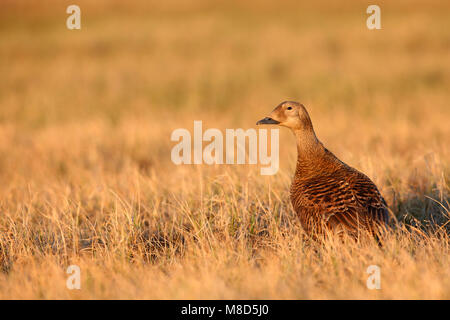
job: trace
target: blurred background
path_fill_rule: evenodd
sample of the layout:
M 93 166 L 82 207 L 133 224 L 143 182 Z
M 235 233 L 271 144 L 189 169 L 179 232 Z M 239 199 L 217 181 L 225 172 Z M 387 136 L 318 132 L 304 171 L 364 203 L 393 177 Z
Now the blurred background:
M 127 161 L 145 171 L 160 166 L 175 168 L 170 162 L 170 133 L 179 126 L 192 130 L 193 120 L 203 120 L 205 128 L 249 128 L 283 100 L 297 100 L 307 105 L 320 140 L 341 158 L 360 168 L 374 171 L 379 161 L 394 161 L 399 157 L 411 164 L 430 154 L 448 159 L 449 130 L 450 33 L 449 4 L 445 1 L 415 1 L 377 2 L 381 9 L 381 30 L 370 30 L 366 27 L 367 1 L 348 1 L 338 4 L 331 1 L 178 1 L 76 1 L 81 10 L 81 30 L 68 30 L 66 9 L 72 1 L 2 1 L 0 5 L 0 149 L 2 153 L 0 175 L 6 184 L 14 178 L 38 179 L 81 172 L 104 166 L 120 171 Z M 282 157 L 281 165 L 292 170 L 295 154 L 291 133 L 281 129 L 281 154 L 292 158 Z M 370 175 L 384 174 L 383 179 L 395 180 L 383 165 Z M 377 154 L 370 165 L 364 158 Z
M 240 118 L 243 114 L 264 113 L 283 99 L 298 99 L 323 111 L 343 108 L 352 111 L 376 114 L 378 108 L 389 111 L 391 119 L 402 116 L 411 121 L 420 121 L 414 114 L 417 104 L 431 111 L 442 111 L 448 88 L 449 10 L 446 1 L 400 1 L 393 4 L 381 1 L 382 30 L 367 30 L 366 1 L 350 1 L 340 5 L 321 0 L 310 3 L 298 1 L 182 1 L 78 1 L 82 14 L 82 30 L 66 29 L 66 8 L 72 1 L 1 1 L 1 66 L 2 70 L 1 123 L 16 123 L 31 128 L 40 128 L 57 123 L 102 118 L 113 124 L 130 115 L 156 116 L 161 112 L 191 112 L 220 113 L 228 117 Z

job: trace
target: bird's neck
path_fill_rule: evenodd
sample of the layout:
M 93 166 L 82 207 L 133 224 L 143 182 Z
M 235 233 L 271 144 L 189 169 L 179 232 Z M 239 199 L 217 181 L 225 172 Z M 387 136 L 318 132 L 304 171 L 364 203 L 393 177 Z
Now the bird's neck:
M 317 171 L 317 167 L 321 165 L 321 161 L 326 155 L 326 150 L 323 145 L 318 139 L 315 134 L 314 130 L 311 129 L 307 130 L 302 129 L 300 130 L 294 130 L 294 135 L 296 136 L 297 150 L 298 153 L 297 158 L 297 163 L 296 174 L 307 175 L 311 174 Z

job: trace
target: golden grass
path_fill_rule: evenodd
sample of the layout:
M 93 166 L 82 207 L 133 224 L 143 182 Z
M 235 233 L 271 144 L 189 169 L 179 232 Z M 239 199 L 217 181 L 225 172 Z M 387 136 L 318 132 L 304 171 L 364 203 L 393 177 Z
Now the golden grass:
M 449 219 L 450 129 L 449 93 L 450 77 L 450 5 L 439 1 L 381 2 L 383 30 L 369 31 L 365 26 L 365 2 L 353 1 L 340 8 L 327 0 L 302 5 L 298 1 L 232 2 L 228 1 L 126 2 L 78 2 L 82 10 L 82 31 L 70 31 L 65 28 L 67 2 L 58 1 L 13 1 L 0 4 L 0 250 L 0 298 L 76 299 L 81 298 L 238 298 L 320 299 L 325 298 L 450 299 Z M 281 169 L 276 176 L 263 177 L 256 166 L 175 166 L 170 159 L 172 130 L 182 127 L 192 130 L 193 120 L 203 120 L 203 127 L 230 128 L 250 128 L 278 103 L 289 98 L 306 103 L 320 140 L 342 160 L 368 174 L 377 184 L 400 223 L 380 247 L 370 242 L 344 244 L 332 238 L 322 245 L 305 238 L 287 197 L 295 163 L 294 140 L 290 133 L 281 129 L 280 144 Z M 71 264 L 80 265 L 82 274 L 81 290 L 67 290 L 65 269 Z M 366 289 L 367 267 L 374 264 L 381 267 L 381 290 Z

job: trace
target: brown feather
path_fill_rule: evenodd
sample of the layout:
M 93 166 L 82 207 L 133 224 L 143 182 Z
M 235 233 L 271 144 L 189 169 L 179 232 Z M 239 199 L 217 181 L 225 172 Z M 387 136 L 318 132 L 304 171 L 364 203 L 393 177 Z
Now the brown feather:
M 304 106 L 296 102 L 283 102 L 270 114 L 270 118 L 278 121 L 280 125 L 292 129 L 296 137 L 298 154 L 296 170 L 291 187 L 290 194 L 292 204 L 295 211 L 298 215 L 305 231 L 311 234 L 329 229 L 339 231 L 346 231 L 352 235 L 358 235 L 363 229 L 373 233 L 381 226 L 385 226 L 388 219 L 387 205 L 374 183 L 364 174 L 340 161 L 336 156 L 325 148 L 316 136 L 309 116 Z

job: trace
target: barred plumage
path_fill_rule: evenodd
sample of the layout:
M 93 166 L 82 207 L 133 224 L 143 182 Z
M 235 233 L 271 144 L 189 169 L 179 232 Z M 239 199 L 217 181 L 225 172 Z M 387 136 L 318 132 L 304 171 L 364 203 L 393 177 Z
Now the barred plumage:
M 344 231 L 356 237 L 363 229 L 375 233 L 379 227 L 387 225 L 388 216 L 387 205 L 376 186 L 367 176 L 342 162 L 333 154 L 325 148 L 316 136 L 309 116 L 304 106 L 296 102 L 286 101 L 276 107 L 270 115 L 256 124 L 277 124 L 292 129 L 297 139 L 298 158 L 296 170 L 291 187 L 291 200 L 294 210 L 298 215 L 305 231 L 310 234 L 322 234 L 326 229 L 338 232 Z

